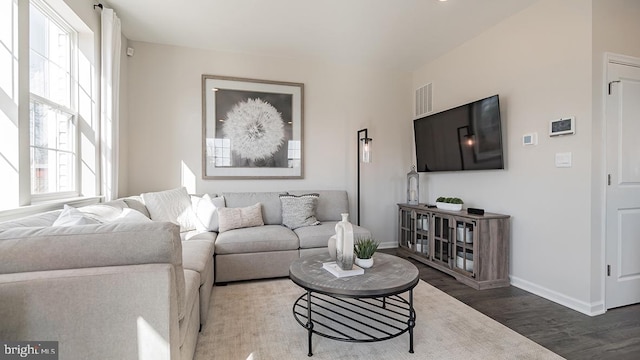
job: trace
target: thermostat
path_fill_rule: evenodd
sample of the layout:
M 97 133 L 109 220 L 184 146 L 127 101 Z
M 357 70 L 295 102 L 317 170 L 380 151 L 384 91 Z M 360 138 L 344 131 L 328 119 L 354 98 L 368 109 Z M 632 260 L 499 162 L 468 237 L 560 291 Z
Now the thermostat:
M 552 136 L 566 135 L 571 134 L 575 134 L 575 117 L 571 117 L 567 118 L 563 118 L 558 120 L 551 120 L 550 125 L 549 135 Z
M 529 133 L 531 134 L 527 134 L 523 135 L 522 140 L 523 145 L 537 145 L 537 133 Z

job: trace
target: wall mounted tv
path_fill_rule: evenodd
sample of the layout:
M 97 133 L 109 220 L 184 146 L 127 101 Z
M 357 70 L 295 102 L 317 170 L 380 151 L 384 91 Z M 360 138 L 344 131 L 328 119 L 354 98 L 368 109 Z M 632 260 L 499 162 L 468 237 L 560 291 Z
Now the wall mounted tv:
M 474 102 L 414 120 L 414 130 L 417 168 L 418 172 L 501 169 L 504 169 L 501 123 L 499 100 L 498 94 Z

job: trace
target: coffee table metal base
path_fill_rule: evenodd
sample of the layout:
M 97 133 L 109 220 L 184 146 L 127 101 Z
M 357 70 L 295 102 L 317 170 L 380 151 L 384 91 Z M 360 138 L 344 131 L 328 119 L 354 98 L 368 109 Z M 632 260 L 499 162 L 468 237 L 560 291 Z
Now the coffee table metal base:
M 415 325 L 416 315 L 413 306 L 413 287 L 408 292 L 408 300 L 398 295 L 393 295 L 385 297 L 367 298 L 338 297 L 307 290 L 305 294 L 301 295 L 293 305 L 293 313 L 296 321 L 308 331 L 308 356 L 312 356 L 312 335 L 316 334 L 334 340 L 349 342 L 373 342 L 382 341 L 394 338 L 407 332 L 409 333 L 409 352 L 413 354 L 413 329 Z

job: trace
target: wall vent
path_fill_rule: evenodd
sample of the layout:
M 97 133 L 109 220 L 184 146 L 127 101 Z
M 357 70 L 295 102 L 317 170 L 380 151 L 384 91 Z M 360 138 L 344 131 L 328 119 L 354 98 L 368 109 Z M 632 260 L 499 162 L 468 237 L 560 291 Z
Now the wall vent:
M 415 93 L 415 117 L 417 118 L 429 113 L 433 111 L 433 83 L 429 83 L 417 89 Z

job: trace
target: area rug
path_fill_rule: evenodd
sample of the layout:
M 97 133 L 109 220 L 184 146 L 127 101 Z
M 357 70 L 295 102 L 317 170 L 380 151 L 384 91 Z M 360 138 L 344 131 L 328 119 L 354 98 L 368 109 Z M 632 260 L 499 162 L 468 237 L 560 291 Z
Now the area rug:
M 404 334 L 392 339 L 375 343 L 353 343 L 341 342 L 313 335 L 313 359 L 348 359 L 352 360 L 389 359 L 397 360 L 436 359 L 563 359 L 556 354 L 515 332 L 421 280 L 414 290 L 414 306 L 417 316 L 414 332 L 414 354 L 409 354 L 409 334 Z M 305 291 L 287 279 L 235 283 L 214 288 L 207 325 L 202 329 L 196 349 L 195 360 L 210 360 L 214 359 L 235 360 L 306 359 L 308 350 L 307 333 L 295 320 L 292 313 L 292 307 L 295 301 Z

